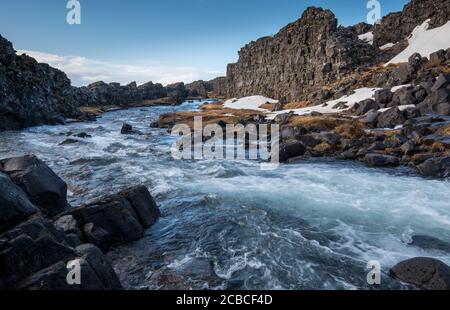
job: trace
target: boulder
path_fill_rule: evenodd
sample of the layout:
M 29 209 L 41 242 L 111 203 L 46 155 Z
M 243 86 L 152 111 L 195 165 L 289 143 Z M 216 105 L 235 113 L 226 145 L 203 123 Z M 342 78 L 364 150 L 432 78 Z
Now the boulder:
M 296 139 L 299 137 L 308 133 L 307 129 L 306 129 L 302 126 L 282 125 L 280 129 L 280 136 L 282 140 L 292 139 Z
M 32 203 L 41 209 L 44 215 L 53 216 L 63 211 L 68 206 L 67 197 L 67 184 L 60 178 L 43 162 L 36 157 L 31 155 L 27 156 L 5 159 L 0 162 L 4 172 L 9 175 L 12 181 L 22 189 L 28 196 Z
M 70 215 L 66 215 L 61 217 L 54 222 L 54 226 L 58 229 L 65 233 L 66 235 L 70 234 L 74 234 L 81 238 L 81 232 L 75 219 Z
M 446 61 L 446 53 L 444 50 L 440 50 L 431 54 L 430 55 L 429 65 L 436 66 L 440 65 Z
M 431 236 L 423 235 L 413 235 L 411 245 L 419 247 L 423 249 L 432 250 L 437 250 L 446 252 L 450 253 L 450 243 L 448 243 L 437 238 Z
M 403 124 L 406 120 L 402 112 L 398 108 L 394 107 L 383 112 L 378 116 L 377 121 L 377 127 L 380 128 L 394 128 L 395 126 Z
M 415 143 L 412 141 L 408 141 L 404 143 L 400 148 L 404 155 L 410 155 L 414 153 L 416 148 Z
M 124 197 L 117 195 L 100 200 L 97 202 L 70 210 L 70 214 L 74 217 L 80 227 L 82 227 L 85 234 L 85 238 L 96 245 L 102 248 L 107 248 L 112 245 L 130 242 L 140 239 L 143 235 L 144 230 L 135 211 L 129 201 Z M 99 233 L 101 237 L 98 240 Z M 90 227 L 89 231 L 85 230 Z M 92 233 L 95 238 L 92 238 Z
M 306 148 L 301 142 L 294 140 L 290 140 L 280 144 L 280 147 L 279 158 L 281 162 L 286 162 L 288 159 L 304 155 Z
M 141 224 L 145 227 L 149 227 L 155 223 L 159 219 L 160 215 L 160 211 L 155 201 L 145 186 L 137 186 L 126 190 L 119 193 L 119 195 L 127 199 L 133 208 Z
M 409 66 L 415 70 L 416 71 L 426 62 L 426 58 L 425 60 L 419 53 L 415 53 L 409 57 L 408 62 Z
M 414 89 L 409 87 L 405 87 L 396 91 L 393 96 L 392 100 L 395 105 L 412 105 L 416 104 L 416 98 L 414 94 Z M 388 105 L 389 108 L 392 105 Z
M 0 233 L 2 233 L 18 224 L 37 212 L 37 210 L 28 199 L 28 198 L 21 188 L 20 188 L 13 183 L 8 176 L 0 172 Z
M 378 110 L 379 108 L 378 104 L 373 100 L 372 99 L 368 99 L 361 102 L 357 103 L 355 111 L 355 115 L 363 115 L 370 111 L 371 110 Z
M 95 273 L 95 274 L 100 280 L 103 288 L 107 290 L 117 290 L 123 288 L 115 272 L 109 259 L 104 255 L 100 249 L 95 246 L 91 244 L 85 244 L 76 248 L 77 254 L 83 258 L 91 267 Z M 83 277 L 82 279 L 82 285 L 83 283 Z
M 376 110 L 372 110 L 368 112 L 367 112 L 362 121 L 364 123 L 368 125 L 373 125 L 377 123 L 378 118 L 381 113 Z
M 312 134 L 307 134 L 305 135 L 300 136 L 296 139 L 299 141 L 304 145 L 307 147 L 312 148 L 313 148 L 322 142 L 317 138 L 318 137 Z
M 450 74 L 447 74 L 441 73 L 437 79 L 435 83 L 431 89 L 432 92 L 435 92 L 442 88 L 443 88 L 447 87 L 450 83 Z
M 429 177 L 436 177 L 440 178 L 445 177 L 443 178 L 450 176 L 450 157 L 446 157 L 444 158 L 430 158 L 419 164 L 416 167 L 419 173 L 424 176 Z
M 42 219 L 36 219 L 22 224 L 6 234 L 2 235 L 0 239 L 5 240 L 5 244 L 0 248 L 0 288 L 10 288 L 21 280 L 33 274 L 58 262 L 69 260 L 75 256 L 74 250 L 65 243 L 64 237 L 59 235 L 54 228 L 49 228 L 53 226 Z
M 295 114 L 292 112 L 288 112 L 290 113 L 285 113 L 276 115 L 275 119 L 274 117 L 274 122 L 280 124 L 285 124 L 289 122 L 289 119 Z
M 375 153 L 369 153 L 364 156 L 364 161 L 368 166 L 375 167 L 397 166 L 399 165 L 399 160 L 398 158 L 394 156 L 386 155 Z
M 419 257 L 404 261 L 393 267 L 390 271 L 390 276 L 395 279 L 399 280 L 406 283 L 414 285 L 420 289 L 433 290 L 450 290 L 450 267 L 436 259 L 423 257 Z
M 322 132 L 318 133 L 315 133 L 311 135 L 320 142 L 325 142 L 330 145 L 337 145 L 341 143 L 341 139 L 340 135 L 333 132 Z
M 375 92 L 375 96 L 374 96 L 376 104 L 387 104 L 392 101 L 393 95 L 393 94 L 390 89 L 383 89 Z
M 124 123 L 121 129 L 121 134 L 131 134 L 133 133 L 133 129 L 131 125 L 126 123 Z

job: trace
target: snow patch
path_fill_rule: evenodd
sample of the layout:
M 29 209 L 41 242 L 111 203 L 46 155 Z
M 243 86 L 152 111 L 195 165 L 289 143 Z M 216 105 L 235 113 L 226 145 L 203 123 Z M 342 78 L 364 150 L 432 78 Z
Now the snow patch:
M 362 34 L 358 36 L 359 39 L 369 44 L 373 45 L 374 39 L 374 37 L 373 32 L 368 32 L 363 34 Z
M 355 90 L 353 94 L 345 96 L 335 100 L 329 101 L 321 105 L 297 109 L 287 110 L 280 111 L 271 113 L 267 118 L 269 120 L 274 119 L 278 115 L 292 112 L 297 115 L 305 115 L 310 114 L 313 112 L 318 112 L 324 114 L 339 113 L 337 112 L 345 111 L 353 107 L 357 103 L 363 101 L 367 99 L 373 99 L 376 91 L 381 89 L 379 88 L 361 88 Z M 338 107 L 334 107 L 339 103 L 343 103 L 346 107 L 339 109 Z
M 414 53 L 418 53 L 425 57 L 429 57 L 429 55 L 437 51 L 442 49 L 446 49 L 450 47 L 450 20 L 444 25 L 440 27 L 429 30 L 429 26 L 430 18 L 421 25 L 416 27 L 408 39 L 409 46 L 385 65 L 408 62 L 408 58 L 414 54 Z
M 393 43 L 388 43 L 378 48 L 381 50 L 385 50 L 393 47 L 394 46 L 396 45 Z
M 391 87 L 391 92 L 394 93 L 398 90 L 399 90 L 403 88 L 411 87 L 413 85 L 409 84 L 406 84 L 402 85 L 396 86 L 392 88 Z
M 278 103 L 278 101 L 267 97 L 261 96 L 248 96 L 250 97 L 245 97 L 238 99 L 235 98 L 225 101 L 224 106 L 225 108 L 236 109 L 244 109 L 260 111 L 264 112 L 268 112 L 269 110 L 261 108 L 259 107 L 267 103 Z

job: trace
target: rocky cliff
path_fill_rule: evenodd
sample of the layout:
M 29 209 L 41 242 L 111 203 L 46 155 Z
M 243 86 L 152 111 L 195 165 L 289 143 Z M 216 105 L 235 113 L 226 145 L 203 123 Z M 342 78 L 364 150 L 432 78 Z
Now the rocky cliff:
M 331 11 L 312 7 L 307 9 L 299 20 L 288 25 L 273 37 L 266 37 L 250 43 L 240 50 L 238 63 L 228 65 L 227 73 L 228 95 L 234 97 L 259 94 L 279 99 L 285 97 L 289 101 L 300 100 L 313 89 L 326 84 L 343 76 L 358 67 L 370 65 L 374 61 L 375 50 L 372 46 L 358 39 L 357 32 L 337 26 L 337 20 Z
M 32 58 L 25 55 L 16 55 L 12 45 L 9 41 L 0 36 L 0 130 L 5 129 L 16 129 L 44 123 L 47 124 L 55 124 L 64 122 L 64 118 L 74 118 L 80 116 L 75 95 L 70 81 L 64 73 L 45 64 L 40 64 Z
M 225 94 L 229 97 L 240 97 L 257 94 L 287 101 L 315 100 L 320 89 L 343 77 L 364 67 L 386 62 L 403 50 L 407 45 L 407 39 L 415 27 L 430 19 L 430 28 L 442 26 L 450 19 L 450 2 L 446 0 L 413 0 L 407 4 L 402 12 L 392 13 L 383 18 L 381 22 L 373 27 L 364 23 L 349 27 L 338 27 L 336 18 L 330 11 L 312 7 L 307 9 L 300 19 L 282 29 L 274 37 L 265 37 L 250 43 L 241 49 L 237 63 L 228 65 L 226 81 L 222 88 L 226 89 Z M 373 32 L 374 38 L 373 44 L 369 44 L 359 39 L 358 35 Z M 388 43 L 396 44 L 391 48 L 386 50 L 378 48 Z

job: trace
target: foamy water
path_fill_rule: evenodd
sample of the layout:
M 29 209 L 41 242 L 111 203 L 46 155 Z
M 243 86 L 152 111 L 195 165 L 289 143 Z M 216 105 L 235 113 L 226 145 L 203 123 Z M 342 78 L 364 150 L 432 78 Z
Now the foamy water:
M 161 207 L 163 217 L 157 224 L 148 230 L 145 239 L 113 251 L 110 255 L 124 285 L 129 288 L 159 288 L 162 283 L 154 283 L 154 274 L 162 270 L 183 275 L 188 288 L 285 289 L 372 289 L 366 282 L 366 263 L 371 260 L 379 260 L 384 274 L 381 288 L 405 288 L 386 276 L 390 267 L 402 260 L 417 256 L 432 256 L 450 264 L 448 253 L 421 249 L 407 244 L 413 234 L 429 235 L 450 242 L 450 184 L 448 180 L 426 180 L 401 169 L 370 169 L 356 163 L 346 162 L 308 160 L 297 164 L 285 165 L 274 171 L 261 171 L 259 162 L 243 161 L 179 161 L 171 158 L 170 148 L 174 140 L 164 130 L 152 129 L 149 125 L 162 113 L 178 110 L 189 110 L 197 108 L 198 102 L 176 107 L 139 108 L 108 113 L 94 123 L 75 123 L 64 126 L 41 126 L 18 132 L 0 133 L 0 158 L 32 153 L 44 160 L 69 184 L 69 200 L 75 206 L 130 185 L 143 184 L 148 186 Z M 69 131 L 89 133 L 93 136 L 75 145 L 58 145 Z M 125 120 L 144 135 L 120 136 L 120 129 Z

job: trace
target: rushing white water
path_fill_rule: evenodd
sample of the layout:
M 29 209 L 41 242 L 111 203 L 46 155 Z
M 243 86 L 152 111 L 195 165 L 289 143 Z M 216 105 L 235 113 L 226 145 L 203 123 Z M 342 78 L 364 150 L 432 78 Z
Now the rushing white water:
M 431 256 L 450 264 L 449 253 L 408 245 L 411 236 L 417 234 L 435 237 L 450 243 L 450 184 L 448 180 L 429 180 L 415 176 L 401 169 L 372 169 L 350 162 L 308 160 L 297 164 L 283 165 L 275 171 L 261 171 L 259 162 L 243 161 L 179 161 L 171 158 L 170 147 L 174 140 L 163 130 L 149 128 L 149 124 L 162 113 L 177 110 L 195 109 L 199 102 L 175 107 L 140 108 L 108 113 L 94 123 L 75 123 L 64 126 L 41 126 L 22 131 L 0 133 L 0 158 L 31 153 L 35 154 L 47 162 L 69 185 L 69 199 L 74 206 L 130 185 L 143 184 L 149 187 L 161 207 L 163 216 L 157 224 L 148 230 L 147 237 L 138 242 L 115 250 L 109 254 L 125 286 L 129 288 L 148 288 L 171 287 L 171 279 L 162 284 L 155 276 L 158 272 L 166 274 L 174 273 L 183 278 L 182 287 L 197 288 L 296 289 L 372 289 L 366 282 L 366 263 L 371 260 L 379 260 L 384 274 L 381 288 L 404 288 L 387 276 L 389 268 L 402 260 L 418 256 Z M 79 144 L 60 145 L 69 131 L 89 133 L 93 138 L 81 139 Z M 124 120 L 140 131 L 143 135 L 120 135 L 120 129 Z

